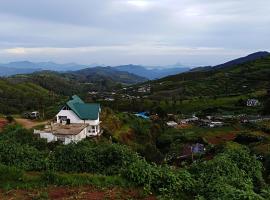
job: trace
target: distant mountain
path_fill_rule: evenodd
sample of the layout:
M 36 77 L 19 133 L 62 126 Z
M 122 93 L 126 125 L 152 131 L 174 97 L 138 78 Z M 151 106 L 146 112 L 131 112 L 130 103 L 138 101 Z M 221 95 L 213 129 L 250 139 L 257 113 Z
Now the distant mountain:
M 16 62 L 12 62 L 5 64 L 0 64 L 0 67 L 10 68 L 19 69 L 31 69 L 32 71 L 49 70 L 58 71 L 62 71 L 77 70 L 85 68 L 89 66 L 72 63 L 60 64 L 52 62 L 35 62 L 23 61 L 20 61 Z
M 214 69 L 219 69 L 232 67 L 236 65 L 241 64 L 248 62 L 254 61 L 258 59 L 264 58 L 270 55 L 270 53 L 266 51 L 260 51 L 248 55 L 244 57 L 239 58 L 229 61 L 225 63 L 214 66 L 198 67 L 191 70 L 192 72 L 201 71 L 208 71 Z
M 91 68 L 88 68 L 76 71 L 67 72 L 70 74 L 75 75 L 75 78 L 80 81 L 89 82 L 97 82 L 103 80 L 107 80 L 120 83 L 129 84 L 134 84 L 142 82 L 147 81 L 147 79 L 143 77 L 124 71 L 118 71 L 116 68 L 112 67 L 95 67 Z
M 121 65 L 123 66 L 119 66 L 113 67 L 120 71 L 124 71 L 135 74 L 139 76 L 144 77 L 151 80 L 161 78 L 167 76 L 176 74 L 188 71 L 190 69 L 186 67 L 182 67 L 164 68 L 153 68 L 151 69 L 143 66 L 137 65 Z
M 38 71 L 42 70 L 43 69 L 35 68 L 37 69 L 29 68 L 17 68 L 5 67 L 1 67 L 0 65 L 0 76 L 9 76 L 19 74 L 28 74 Z
M 52 62 L 40 62 L 20 61 L 12 62 L 4 64 L 0 64 L 1 71 L 0 76 L 7 76 L 25 73 L 25 74 L 40 71 L 46 70 L 62 72 L 68 71 L 72 71 L 81 70 L 87 68 L 94 68 L 98 66 L 103 67 L 103 65 L 99 65 L 94 63 L 89 65 L 83 65 L 75 63 L 60 64 Z M 127 72 L 148 79 L 155 79 L 184 72 L 189 70 L 189 68 L 183 67 L 158 68 L 152 69 L 143 66 L 135 65 L 124 65 L 120 66 L 112 67 L 122 72 Z M 108 68 L 107 71 L 108 74 Z

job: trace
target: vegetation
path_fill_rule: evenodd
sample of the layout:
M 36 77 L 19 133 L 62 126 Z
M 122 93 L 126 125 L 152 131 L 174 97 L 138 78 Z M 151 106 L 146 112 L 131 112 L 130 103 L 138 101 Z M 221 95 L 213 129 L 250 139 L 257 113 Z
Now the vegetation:
M 153 194 L 161 199 L 194 199 L 198 200 L 233 199 L 261 200 L 269 199 L 270 191 L 270 140 L 269 121 L 261 121 L 243 124 L 233 118 L 224 119 L 224 126 L 216 128 L 205 127 L 201 124 L 192 123 L 175 128 L 168 127 L 165 122 L 172 120 L 176 121 L 190 117 L 194 112 L 198 116 L 204 117 L 208 115 L 235 115 L 240 119 L 243 114 L 269 114 L 269 72 L 270 56 L 253 61 L 226 68 L 217 68 L 207 71 L 196 71 L 168 77 L 145 83 L 151 85 L 151 91 L 147 94 L 138 94 L 136 85 L 124 90 L 120 90 L 122 82 L 114 81 L 115 76 L 98 81 L 87 75 L 91 70 L 68 73 L 41 72 L 28 75 L 21 75 L 0 79 L 0 112 L 7 116 L 5 121 L 14 124 L 5 128 L 0 135 L 0 188 L 7 190 L 17 188 L 24 189 L 49 187 L 53 185 L 58 186 L 84 186 L 111 187 L 117 186 L 125 188 L 133 187 L 142 188 L 148 194 Z M 87 93 L 93 89 L 110 92 L 116 89 L 118 93 L 114 101 L 102 102 L 103 107 L 101 116 L 103 136 L 97 139 L 87 139 L 81 142 L 64 145 L 57 143 L 49 143 L 33 134 L 31 130 L 27 130 L 15 124 L 10 114 L 20 114 L 26 111 L 39 110 L 46 117 L 53 117 L 57 109 L 72 93 L 82 94 L 86 99 L 90 99 Z M 132 112 L 149 111 L 152 115 L 150 120 L 137 118 Z M 246 99 L 257 98 L 262 103 L 258 107 L 246 107 Z M 203 152 L 188 154 L 195 144 L 202 144 L 204 148 Z M 104 77 L 103 73 L 99 72 L 95 77 Z M 128 76 L 123 78 L 128 84 Z M 171 112 L 177 115 L 166 115 Z M 128 98 L 122 97 L 128 94 Z
M 111 143 L 105 139 L 96 142 L 86 140 L 76 144 L 65 145 L 53 144 L 48 144 L 44 141 L 35 137 L 31 132 L 16 126 L 10 126 L 1 134 L 0 141 L 0 180 L 7 180 L 0 184 L 1 188 L 28 188 L 43 187 L 49 185 L 67 186 L 68 185 L 73 186 L 92 185 L 106 187 L 113 186 L 129 187 L 134 186 L 143 187 L 146 192 L 150 193 L 154 193 L 164 199 L 226 199 L 230 198 L 235 199 L 265 199 L 269 194 L 267 184 L 263 177 L 264 173 L 262 164 L 246 147 L 236 143 L 229 143 L 216 149 L 216 154 L 213 159 L 208 161 L 203 159 L 183 168 L 176 169 L 166 165 L 158 165 L 148 162 L 143 158 L 127 147 L 119 144 Z M 32 175 L 26 171 L 36 171 L 37 173 Z
M 0 92 L 1 96 L 0 101 L 0 113 L 5 114 L 21 114 L 27 111 L 39 110 L 43 114 L 44 112 L 45 117 L 50 117 L 54 116 L 55 111 L 59 105 L 59 104 L 64 98 L 38 85 L 33 83 L 27 82 L 16 83 L 9 80 L 4 79 L 0 80 Z

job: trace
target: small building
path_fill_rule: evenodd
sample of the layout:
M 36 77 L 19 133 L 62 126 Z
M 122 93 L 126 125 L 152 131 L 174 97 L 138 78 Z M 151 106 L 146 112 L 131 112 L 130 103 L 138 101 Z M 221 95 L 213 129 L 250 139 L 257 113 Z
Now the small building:
M 103 100 L 108 101 L 112 101 L 110 102 L 115 101 L 115 99 L 110 97 L 107 97 Z
M 177 127 L 178 124 L 174 121 L 169 121 L 165 124 L 167 124 L 167 126 L 172 127 Z
M 137 91 L 140 93 L 147 93 L 151 92 L 151 86 L 149 85 L 146 85 L 139 87 Z
M 71 100 L 66 103 L 58 113 L 56 116 L 56 123 L 52 123 L 48 125 L 42 130 L 34 130 L 34 134 L 39 134 L 41 138 L 46 138 L 48 142 L 59 141 L 63 142 L 64 144 L 68 144 L 72 142 L 77 142 L 87 137 L 99 136 L 101 133 L 100 126 L 100 122 L 99 115 L 101 111 L 100 105 L 95 103 L 88 104 L 83 102 L 78 96 L 74 95 Z
M 260 104 L 259 100 L 255 99 L 248 99 L 246 105 L 249 107 L 255 107 L 260 106 Z
M 188 144 L 184 145 L 184 146 L 182 150 L 181 154 L 178 158 L 182 159 L 185 158 L 193 156 L 193 154 L 204 154 L 206 150 L 204 144 L 198 143 L 194 144 Z
M 219 121 L 212 121 L 207 125 L 211 128 L 220 127 L 224 125 L 224 123 Z
M 180 120 L 181 125 L 182 124 L 186 124 L 198 121 L 200 119 L 198 117 L 194 116 L 192 118 L 188 118 Z

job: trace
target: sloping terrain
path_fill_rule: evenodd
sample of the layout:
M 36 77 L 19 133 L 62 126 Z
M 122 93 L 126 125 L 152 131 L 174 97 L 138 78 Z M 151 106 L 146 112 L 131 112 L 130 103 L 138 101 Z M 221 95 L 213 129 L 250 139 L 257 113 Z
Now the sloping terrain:
M 183 98 L 206 96 L 225 96 L 234 95 L 245 94 L 261 90 L 265 90 L 270 88 L 270 56 L 262 58 L 258 58 L 258 59 L 233 66 L 222 68 L 214 68 L 211 70 L 207 71 L 189 72 L 167 77 L 162 79 L 160 79 L 151 83 L 153 90 L 152 96 L 168 97 Z
M 50 112 L 51 107 L 56 102 L 60 100 L 60 96 L 59 96 L 52 92 L 36 84 L 29 82 L 15 83 L 5 79 L 0 79 L 0 113 L 8 114 L 13 113 L 21 113 L 28 110 L 46 110 L 46 112 Z

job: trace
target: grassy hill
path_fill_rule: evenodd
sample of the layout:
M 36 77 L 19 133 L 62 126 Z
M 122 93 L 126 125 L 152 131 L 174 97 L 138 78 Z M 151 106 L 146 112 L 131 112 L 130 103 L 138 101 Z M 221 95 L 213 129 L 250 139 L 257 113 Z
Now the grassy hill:
M 90 82 L 95 83 L 93 82 L 107 81 L 113 83 L 113 82 L 117 83 L 128 84 L 134 84 L 146 81 L 147 79 L 137 75 L 128 72 L 122 71 L 118 71 L 118 70 L 111 67 L 95 67 L 93 68 L 88 68 L 76 71 L 70 72 L 69 73 L 73 75 L 76 80 L 86 82 Z
M 160 107 L 168 113 L 178 113 L 189 114 L 207 110 L 213 110 L 209 113 L 243 114 L 257 114 L 262 112 L 263 106 L 267 100 L 266 92 L 269 92 L 270 84 L 270 56 L 227 67 L 217 68 L 214 67 L 206 71 L 202 70 L 183 73 L 148 82 L 127 88 L 128 94 L 136 97 L 140 95 L 140 99 L 127 100 L 122 100 L 121 103 L 116 102 L 116 106 L 121 110 L 141 111 L 142 110 L 155 111 L 155 108 Z M 257 98 L 263 104 L 255 108 L 250 108 L 245 105 L 245 101 L 250 98 Z M 150 92 L 139 92 L 138 88 L 146 88 L 150 86 Z
M 0 113 L 5 114 L 12 114 L 16 113 L 16 114 L 28 111 L 38 110 L 43 111 L 50 116 L 50 112 L 54 109 L 54 106 L 56 106 L 56 102 L 58 102 L 63 98 L 54 93 L 36 84 L 30 82 L 26 82 L 14 83 L 9 80 L 5 79 L 0 79 Z
M 72 72 L 64 73 L 49 71 L 44 71 L 27 74 L 16 75 L 0 79 L 0 113 L 5 114 L 18 114 L 26 111 L 37 110 L 52 113 L 45 116 L 53 116 L 54 110 L 57 110 L 57 105 L 63 100 L 74 94 L 78 94 L 83 97 L 87 95 L 88 92 L 93 90 L 98 91 L 106 91 L 121 87 L 121 84 L 130 84 L 144 81 L 145 79 L 127 72 L 119 72 L 110 68 L 103 68 L 91 68 Z
M 152 97 L 161 97 L 165 98 L 174 96 L 174 97 L 179 99 L 184 98 L 189 98 L 197 96 L 227 96 L 234 95 L 245 94 L 260 90 L 264 90 L 270 87 L 270 56 L 258 59 L 254 61 L 248 62 L 242 64 L 236 65 L 232 67 L 219 69 L 213 69 L 206 72 L 202 71 L 198 72 L 189 72 L 168 77 L 151 82 L 151 85 L 153 90 Z

